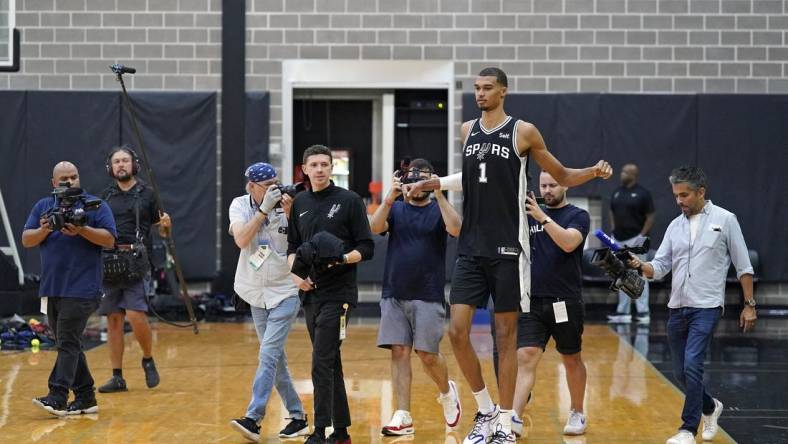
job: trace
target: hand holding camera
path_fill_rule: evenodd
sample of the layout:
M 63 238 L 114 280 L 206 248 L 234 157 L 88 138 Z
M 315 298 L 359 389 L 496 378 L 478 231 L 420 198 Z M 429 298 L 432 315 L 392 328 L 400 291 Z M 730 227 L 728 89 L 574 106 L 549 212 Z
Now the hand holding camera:
M 392 178 L 392 184 L 388 194 L 385 199 L 385 203 L 390 206 L 394 203 L 399 196 L 402 195 L 402 184 L 400 181 L 400 176 L 395 172 Z
M 545 201 L 538 201 L 542 198 L 537 198 L 533 192 L 529 191 L 526 197 L 526 213 L 539 223 L 543 222 L 547 217 L 547 216 L 541 208 L 541 204 Z
M 282 193 L 279 187 L 272 186 L 268 188 L 259 209 L 260 211 L 266 215 L 269 215 L 280 201 L 282 198 Z

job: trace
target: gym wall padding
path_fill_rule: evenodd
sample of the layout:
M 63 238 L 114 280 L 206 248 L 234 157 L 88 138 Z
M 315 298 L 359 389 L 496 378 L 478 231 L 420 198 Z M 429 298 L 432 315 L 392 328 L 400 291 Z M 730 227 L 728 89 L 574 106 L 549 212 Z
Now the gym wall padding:
M 614 166 L 614 176 L 608 181 L 597 180 L 570 190 L 569 195 L 602 198 L 605 228 L 609 227 L 607 211 L 611 192 L 618 186 L 621 165 L 632 162 L 640 166 L 640 183 L 652 192 L 657 213 L 652 235 L 652 248 L 657 248 L 670 221 L 679 214 L 668 179 L 671 169 L 684 164 L 698 165 L 707 172 L 709 183 L 707 198 L 737 215 L 749 248 L 759 252 L 761 265 L 759 278 L 764 281 L 788 281 L 788 231 L 784 228 L 788 219 L 787 193 L 788 149 L 788 95 L 629 95 L 607 94 L 507 94 L 505 105 L 508 114 L 533 123 L 539 128 L 550 151 L 567 167 L 586 167 L 603 158 Z M 463 119 L 468 120 L 480 116 L 473 94 L 463 94 Z M 531 160 L 532 189 L 537 190 L 538 166 Z
M 0 183 L 26 273 L 40 273 L 40 260 L 38 250 L 21 248 L 21 235 L 24 223 L 34 203 L 51 192 L 52 168 L 59 160 L 73 161 L 79 169 L 82 187 L 91 194 L 97 194 L 111 182 L 105 168 L 106 155 L 112 147 L 125 142 L 137 146 L 123 108 L 120 92 L 84 91 L 0 91 L 0 100 L 10 112 L 0 115 Z M 176 241 L 186 277 L 190 279 L 211 279 L 216 271 L 216 94 L 212 92 L 171 93 L 167 92 L 145 92 L 131 94 L 165 210 L 172 215 Z

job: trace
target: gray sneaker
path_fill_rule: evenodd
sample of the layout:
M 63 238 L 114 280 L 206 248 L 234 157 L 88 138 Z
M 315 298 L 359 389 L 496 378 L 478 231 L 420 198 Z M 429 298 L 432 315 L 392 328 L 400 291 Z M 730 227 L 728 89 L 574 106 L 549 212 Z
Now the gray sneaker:
M 156 368 L 155 364 L 153 360 L 145 361 L 143 358 L 142 364 L 145 374 L 145 378 L 146 384 L 148 388 L 154 388 L 159 384 L 160 380 L 159 374 Z
M 103 393 L 126 392 L 128 389 L 125 381 L 122 377 L 113 375 L 106 383 L 98 388 L 98 392 Z

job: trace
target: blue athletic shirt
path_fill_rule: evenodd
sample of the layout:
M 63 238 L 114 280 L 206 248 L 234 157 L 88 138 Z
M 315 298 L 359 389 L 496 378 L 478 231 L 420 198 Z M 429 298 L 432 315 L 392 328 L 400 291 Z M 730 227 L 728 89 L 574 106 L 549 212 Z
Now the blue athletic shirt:
M 433 199 L 427 206 L 419 207 L 400 201 L 395 201 L 387 218 L 389 237 L 384 276 L 382 298 L 392 297 L 403 300 L 420 300 L 434 302 L 444 302 L 445 270 L 445 262 L 447 233 L 438 203 Z
M 102 294 L 102 247 L 91 242 L 79 235 L 73 236 L 66 235 L 58 231 L 52 231 L 40 245 L 39 243 L 42 273 L 39 291 L 39 296 L 45 297 L 99 298 Z M 105 228 L 117 238 L 114 218 L 107 203 L 103 202 L 97 210 L 87 212 L 87 225 L 94 228 Z M 41 216 L 54 206 L 54 197 L 47 197 L 38 201 L 33 208 L 23 229 L 36 229 L 40 227 Z M 85 194 L 86 199 L 95 199 L 95 197 Z M 77 203 L 74 207 L 81 207 L 82 203 Z
M 575 228 L 583 235 L 583 242 L 571 253 L 564 252 L 544 230 L 545 228 L 529 216 L 528 220 L 530 230 L 532 254 L 531 272 L 532 278 L 532 297 L 571 299 L 582 299 L 582 277 L 581 271 L 583 247 L 587 235 L 589 231 L 590 219 L 587 211 L 570 204 L 557 209 L 542 208 L 546 215 L 552 219 L 554 223 L 564 228 Z

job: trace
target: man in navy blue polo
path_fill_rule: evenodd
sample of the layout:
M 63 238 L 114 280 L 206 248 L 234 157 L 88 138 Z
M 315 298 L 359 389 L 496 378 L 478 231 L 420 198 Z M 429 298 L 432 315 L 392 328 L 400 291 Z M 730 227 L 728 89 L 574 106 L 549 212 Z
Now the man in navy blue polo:
M 98 412 L 94 383 L 83 352 L 81 338 L 89 317 L 97 309 L 102 293 L 102 248 L 110 248 L 115 244 L 116 230 L 114 218 L 108 206 L 103 201 L 96 210 L 86 212 L 86 223 L 83 227 L 68 222 L 58 231 L 54 231 L 47 218 L 48 212 L 56 206 L 55 196 L 48 196 L 38 201 L 33 208 L 24 227 L 21 243 L 27 248 L 40 247 L 42 276 L 39 295 L 46 300 L 45 304 L 48 321 L 56 337 L 57 357 L 49 378 L 49 393 L 45 396 L 33 399 L 34 404 L 56 416 L 75 415 Z M 55 187 L 65 183 L 71 188 L 79 188 L 79 172 L 74 164 L 65 161 L 57 164 L 53 171 L 52 183 Z M 70 389 L 75 393 L 75 399 L 67 404 Z M 84 208 L 83 202 L 75 202 L 72 209 Z M 84 199 L 96 199 L 84 193 Z

